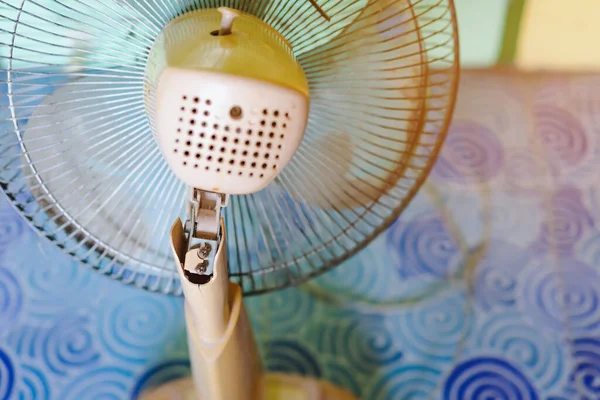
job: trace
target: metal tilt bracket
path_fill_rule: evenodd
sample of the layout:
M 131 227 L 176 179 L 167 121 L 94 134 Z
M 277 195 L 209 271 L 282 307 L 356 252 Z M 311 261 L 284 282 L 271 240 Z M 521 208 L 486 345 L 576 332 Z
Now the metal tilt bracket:
M 204 191 L 194 188 L 188 188 L 188 217 L 184 229 L 188 245 L 188 252 L 191 250 L 196 250 L 197 261 L 192 264 L 187 263 L 183 266 L 186 279 L 190 282 L 196 284 L 204 284 L 209 282 L 214 272 L 215 260 L 216 253 L 222 238 L 221 212 L 223 207 L 227 206 L 229 196 L 225 194 Z

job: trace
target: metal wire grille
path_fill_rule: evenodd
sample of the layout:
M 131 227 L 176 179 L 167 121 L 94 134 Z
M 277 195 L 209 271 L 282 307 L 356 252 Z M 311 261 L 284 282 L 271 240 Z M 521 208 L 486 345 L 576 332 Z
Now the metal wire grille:
M 298 152 L 288 167 L 267 189 L 253 195 L 232 197 L 225 214 L 231 279 L 240 284 L 247 295 L 295 284 L 325 271 L 364 246 L 402 211 L 426 177 L 443 140 L 452 113 L 458 78 L 456 25 L 452 0 L 371 1 L 322 0 L 317 2 L 331 19 L 329 23 L 310 2 L 284 1 L 52 0 L 0 0 L 0 54 L 4 75 L 0 100 L 0 185 L 19 211 L 44 235 L 84 263 L 111 276 L 150 290 L 179 294 L 180 289 L 168 243 L 169 225 L 184 212 L 184 189 L 168 169 L 151 134 L 144 108 L 145 61 L 154 37 L 169 20 L 189 10 L 226 5 L 252 14 L 271 24 L 290 41 L 311 85 L 311 108 L 307 132 Z

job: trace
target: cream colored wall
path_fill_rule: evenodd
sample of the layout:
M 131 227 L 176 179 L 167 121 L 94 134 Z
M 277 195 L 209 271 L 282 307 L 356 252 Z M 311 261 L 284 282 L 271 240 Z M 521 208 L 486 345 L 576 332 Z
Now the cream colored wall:
M 527 0 L 523 16 L 517 50 L 516 65 L 521 68 L 531 70 L 571 70 L 575 71 L 600 69 L 600 0 Z
M 461 63 L 464 67 L 479 68 L 490 67 L 496 64 L 502 44 L 506 13 L 510 0 L 455 0 L 455 4 L 459 29 L 461 54 Z

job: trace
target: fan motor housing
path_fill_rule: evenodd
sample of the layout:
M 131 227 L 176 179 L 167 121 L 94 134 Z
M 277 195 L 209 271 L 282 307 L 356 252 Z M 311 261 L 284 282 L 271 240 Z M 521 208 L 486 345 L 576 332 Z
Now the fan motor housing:
M 289 163 L 301 142 L 307 123 L 309 103 L 308 84 L 301 68 L 284 38 L 263 22 L 251 16 L 243 15 L 236 19 L 231 33 L 223 36 L 217 35 L 221 13 L 215 10 L 204 10 L 182 16 L 168 24 L 156 40 L 150 53 L 146 74 L 146 107 L 152 129 L 167 162 L 176 176 L 189 186 L 204 190 L 232 194 L 246 194 L 261 190 Z

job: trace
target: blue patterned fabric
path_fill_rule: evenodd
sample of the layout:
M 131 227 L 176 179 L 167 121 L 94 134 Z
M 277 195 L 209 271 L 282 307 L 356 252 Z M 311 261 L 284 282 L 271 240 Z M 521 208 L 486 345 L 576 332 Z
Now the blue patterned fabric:
M 464 74 L 454 122 L 445 147 L 427 184 L 399 220 L 362 252 L 337 269 L 302 286 L 246 300 L 264 360 L 269 369 L 323 377 L 345 387 L 364 399 L 533 400 L 600 399 L 600 229 L 600 208 L 600 76 L 537 76 L 476 72 Z M 182 299 L 149 293 L 118 283 L 79 266 L 29 229 L 4 200 L 0 205 L 0 399 L 38 400 L 135 399 L 143 390 L 189 374 Z

